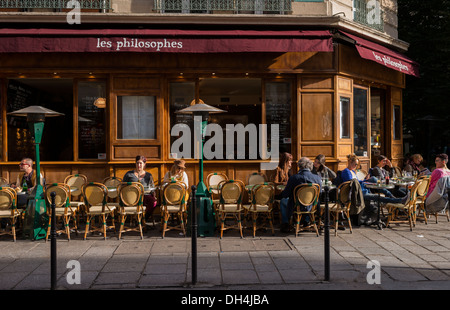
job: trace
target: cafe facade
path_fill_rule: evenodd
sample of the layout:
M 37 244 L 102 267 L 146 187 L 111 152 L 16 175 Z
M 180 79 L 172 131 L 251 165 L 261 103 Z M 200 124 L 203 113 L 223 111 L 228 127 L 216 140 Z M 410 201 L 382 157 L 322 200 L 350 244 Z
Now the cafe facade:
M 391 40 L 364 26 L 357 26 L 337 16 L 318 19 L 301 17 L 288 23 L 279 21 L 275 16 L 268 17 L 265 25 L 236 22 L 203 25 L 192 15 L 174 23 L 115 23 L 111 22 L 83 23 L 78 27 L 65 24 L 44 24 L 30 23 L 20 27 L 0 27 L 0 67 L 1 135 L 0 170 L 2 176 L 13 182 L 19 172 L 18 164 L 23 157 L 35 158 L 33 141 L 25 119 L 7 114 L 31 105 L 42 106 L 65 115 L 46 119 L 41 146 L 41 169 L 47 182 L 61 182 L 69 174 L 85 174 L 89 181 L 100 181 L 109 176 L 123 177 L 126 171 L 133 169 L 135 155 L 144 155 L 147 159 L 147 170 L 153 174 L 155 180 L 161 180 L 176 158 L 185 157 L 190 184 L 198 183 L 198 159 L 195 155 L 196 145 L 187 141 L 194 141 L 193 116 L 174 113 L 200 101 L 225 111 L 210 115 L 211 132 L 205 136 L 205 148 L 210 151 L 204 162 L 204 175 L 213 172 L 224 172 L 231 178 L 246 181 L 249 174 L 256 172 L 270 175 L 278 162 L 278 154 L 289 151 L 296 159 L 324 154 L 330 168 L 337 170 L 345 168 L 347 154 L 356 153 L 361 160 L 361 168 L 368 171 L 379 153 L 388 156 L 396 164 L 403 164 L 402 115 L 402 92 L 405 87 L 405 74 L 418 76 L 418 65 L 404 55 L 407 44 L 399 40 Z

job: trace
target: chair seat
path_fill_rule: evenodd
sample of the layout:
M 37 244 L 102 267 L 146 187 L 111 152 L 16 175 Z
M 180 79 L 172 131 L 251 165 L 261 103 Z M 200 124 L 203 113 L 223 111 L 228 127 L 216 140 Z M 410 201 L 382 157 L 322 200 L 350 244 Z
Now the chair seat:
M 404 205 L 406 204 L 396 203 L 388 203 L 384 206 L 387 208 L 392 208 L 405 209 L 409 209 L 410 207 L 410 205 L 408 204 Z
M 70 206 L 77 207 L 78 207 L 86 204 L 83 202 L 75 201 L 71 201 L 70 204 Z
M 137 212 L 137 207 L 133 206 L 129 206 L 131 207 L 123 207 L 118 209 L 118 213 L 120 214 L 124 214 L 133 215 L 141 214 L 143 213 L 143 209 L 141 208 L 139 212 Z
M 267 205 L 261 205 L 257 204 L 256 206 L 256 210 L 254 206 L 253 208 L 252 205 L 244 205 L 243 207 L 249 212 L 267 212 L 271 211 L 271 208 Z
M 170 205 L 168 206 L 167 207 L 167 212 L 172 213 L 179 212 L 180 210 L 180 205 Z M 162 210 L 164 209 L 163 207 Z
M 225 204 L 223 205 L 219 205 L 218 209 L 219 211 L 228 212 L 240 212 L 244 209 L 239 209 L 238 210 L 239 206 L 238 204 Z
M 56 216 L 60 216 L 64 215 L 65 211 L 64 208 L 55 208 L 55 214 Z M 67 213 L 72 216 L 75 213 L 69 208 Z
M 113 207 L 118 208 L 120 207 L 120 203 L 118 202 L 107 202 L 107 204 L 110 208 Z
M 102 212 L 102 205 L 94 205 L 89 208 L 89 213 L 92 215 L 96 215 L 105 213 L 106 214 L 111 213 L 115 208 L 114 206 L 110 206 L 109 209 L 105 207 L 105 212 Z
M 15 213 L 13 217 L 11 214 L 11 210 L 0 210 L 0 218 L 8 218 L 17 217 L 21 214 L 18 213 Z

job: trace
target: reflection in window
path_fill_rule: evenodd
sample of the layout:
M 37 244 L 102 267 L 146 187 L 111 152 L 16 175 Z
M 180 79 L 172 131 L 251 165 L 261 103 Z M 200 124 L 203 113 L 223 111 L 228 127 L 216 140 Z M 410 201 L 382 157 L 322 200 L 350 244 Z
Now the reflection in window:
M 35 79 L 11 79 L 8 81 L 7 94 L 7 111 L 8 113 L 34 105 L 41 106 L 60 113 L 65 114 L 62 116 L 46 118 L 40 148 L 40 157 L 41 161 L 60 161 L 73 160 L 73 79 Z M 8 115 L 7 119 L 8 141 L 7 152 L 9 161 L 19 161 L 25 157 L 29 157 L 35 160 L 35 148 L 33 142 L 32 135 L 25 117 L 17 117 Z
M 344 97 L 340 97 L 340 138 L 342 139 L 346 138 L 350 138 L 350 98 Z
M 354 149 L 354 153 L 359 156 L 368 156 L 367 149 L 367 90 L 365 89 L 355 87 L 354 90 Z
M 100 159 L 105 157 L 106 151 L 106 131 L 105 127 L 106 115 L 106 101 L 96 99 L 106 98 L 106 86 L 104 82 L 79 82 L 78 87 L 78 124 L 79 129 L 78 133 L 79 145 L 79 159 Z
M 117 96 L 117 139 L 156 139 L 155 120 L 156 122 L 155 103 L 155 96 Z
M 279 125 L 279 153 L 286 152 L 291 153 L 291 82 L 268 82 L 266 85 L 266 122 L 268 125 L 277 124 Z M 270 137 L 270 132 L 267 136 Z
M 394 105 L 393 110 L 393 118 L 394 136 L 394 140 L 400 140 L 401 138 L 401 110 L 399 105 Z

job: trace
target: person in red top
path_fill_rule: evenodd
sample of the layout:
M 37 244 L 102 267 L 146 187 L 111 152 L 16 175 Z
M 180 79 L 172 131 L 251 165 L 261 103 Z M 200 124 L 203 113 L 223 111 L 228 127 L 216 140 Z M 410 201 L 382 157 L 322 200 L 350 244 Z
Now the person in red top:
M 439 154 L 438 156 L 437 154 L 435 161 L 436 167 L 433 171 L 431 175 L 430 183 L 429 188 L 427 194 L 427 198 L 432 193 L 439 179 L 445 176 L 450 176 L 450 168 L 449 170 L 447 166 L 448 160 L 448 155 L 446 154 Z

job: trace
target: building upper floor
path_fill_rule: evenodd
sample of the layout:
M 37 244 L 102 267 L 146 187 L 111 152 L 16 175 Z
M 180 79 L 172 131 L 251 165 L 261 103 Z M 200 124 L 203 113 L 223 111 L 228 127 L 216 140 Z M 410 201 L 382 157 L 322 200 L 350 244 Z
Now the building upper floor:
M 79 8 L 84 20 L 90 22 L 150 23 L 167 24 L 173 23 L 222 24 L 276 25 L 338 26 L 343 23 L 347 28 L 354 28 L 373 36 L 383 37 L 387 40 L 397 40 L 397 0 L 0 0 L 0 22 L 37 22 L 41 21 L 50 22 L 62 21 L 61 16 Z

